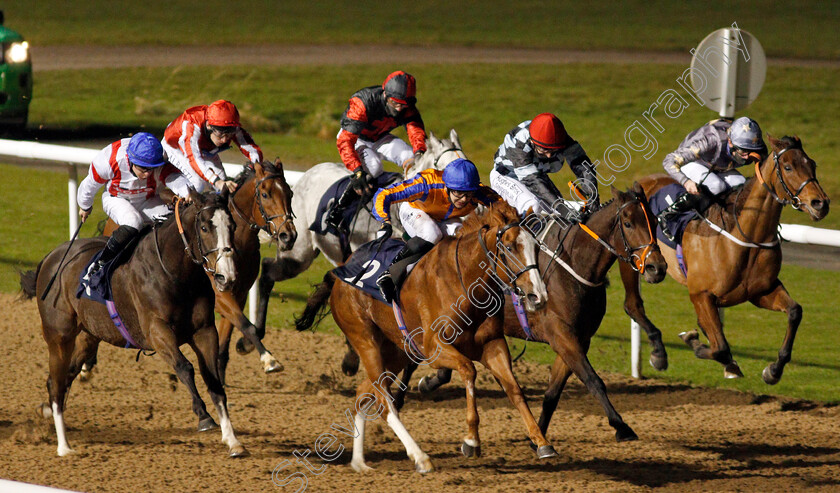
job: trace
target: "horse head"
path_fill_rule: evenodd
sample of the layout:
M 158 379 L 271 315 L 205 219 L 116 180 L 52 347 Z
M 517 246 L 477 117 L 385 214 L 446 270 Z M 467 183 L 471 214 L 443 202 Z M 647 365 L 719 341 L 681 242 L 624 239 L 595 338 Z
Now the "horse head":
M 444 169 L 446 165 L 458 158 L 466 158 L 461 145 L 457 132 L 451 128 L 449 139 L 440 139 L 430 131 L 426 140 L 427 151 L 416 160 L 413 166 L 408 169 L 405 173 L 405 178 L 410 179 L 418 173 L 424 170 L 432 168 L 440 170 Z
M 600 223 L 609 228 L 608 241 L 620 259 L 630 264 L 634 269 L 642 274 L 648 283 L 657 283 L 663 280 L 667 272 L 667 264 L 659 248 L 655 234 L 656 228 L 655 217 L 651 211 L 643 189 L 637 181 L 626 193 L 611 186 L 612 198 L 611 207 L 606 206 L 592 215 L 588 224 L 597 229 Z
M 499 199 L 488 207 L 479 209 L 468 217 L 458 235 L 479 231 L 479 240 L 490 267 L 485 266 L 484 260 L 480 264 L 486 273 L 492 272 L 503 283 L 511 287 L 513 292 L 522 298 L 527 311 L 533 312 L 543 307 L 547 300 L 547 292 L 545 284 L 539 274 L 537 266 L 538 245 L 535 239 L 526 228 L 520 226 L 520 218 L 516 210 L 503 200 Z
M 786 136 L 778 139 L 768 135 L 772 150 L 761 169 L 757 169 L 757 174 L 766 182 L 777 201 L 784 204 L 790 204 L 797 210 L 805 209 L 814 221 L 822 220 L 828 213 L 830 200 L 820 185 L 816 177 L 816 163 L 805 152 L 799 138 Z M 772 173 L 770 177 L 765 174 Z
M 258 226 L 269 234 L 272 238 L 278 242 L 278 247 L 283 251 L 291 250 L 297 238 L 297 232 L 293 222 L 294 215 L 291 207 L 292 191 L 285 179 L 282 163 L 279 158 L 273 162 L 255 163 L 254 205 L 259 213 L 259 218 L 254 214 Z
M 236 272 L 233 257 L 233 245 L 234 223 L 228 209 L 228 196 L 212 193 L 204 195 L 192 191 L 191 196 L 192 205 L 184 211 L 182 236 L 190 254 L 194 261 L 202 265 L 207 273 L 211 275 L 219 291 L 223 292 L 231 287 L 236 277 Z M 181 219 L 176 215 L 179 222 L 179 231 L 181 227 Z M 193 235 L 185 234 L 188 230 Z M 181 212 L 176 208 L 176 214 Z M 192 241 L 187 240 L 191 235 Z

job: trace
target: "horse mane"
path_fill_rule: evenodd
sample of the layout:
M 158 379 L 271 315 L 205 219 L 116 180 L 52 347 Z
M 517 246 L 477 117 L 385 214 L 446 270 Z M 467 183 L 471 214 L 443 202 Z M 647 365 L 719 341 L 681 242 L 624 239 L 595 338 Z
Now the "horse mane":
M 238 188 L 242 186 L 248 179 L 255 175 L 255 169 L 251 166 L 245 165 L 247 166 L 243 166 L 243 169 L 233 180 Z
M 485 226 L 494 227 L 500 227 L 510 223 L 519 221 L 519 217 L 516 209 L 503 200 L 499 199 L 485 207 L 477 207 L 475 211 L 467 215 L 463 225 L 456 234 L 456 236 L 461 236 L 475 232 Z
M 802 144 L 800 139 L 796 136 L 787 136 L 787 135 L 780 138 L 779 141 L 784 144 L 784 148 L 791 149 L 797 149 L 802 150 Z

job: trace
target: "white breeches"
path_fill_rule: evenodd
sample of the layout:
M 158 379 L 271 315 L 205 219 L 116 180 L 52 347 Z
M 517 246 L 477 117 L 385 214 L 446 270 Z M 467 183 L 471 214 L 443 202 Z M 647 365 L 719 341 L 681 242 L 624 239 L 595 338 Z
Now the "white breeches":
M 714 195 L 718 195 L 731 188 L 744 184 L 747 179 L 735 169 L 725 171 L 715 172 L 711 170 L 706 166 L 698 162 L 691 162 L 681 166 L 680 171 L 693 181 L 699 185 L 705 185 Z
M 144 199 L 131 202 L 124 198 L 111 196 L 107 191 L 102 196 L 103 208 L 106 214 L 120 226 L 125 225 L 131 226 L 139 230 L 145 223 L 150 223 L 156 218 L 164 216 L 170 213 L 168 206 L 161 200 L 159 196 L 154 196 L 148 199 Z
M 403 140 L 391 134 L 387 134 L 375 142 L 371 142 L 360 138 L 356 141 L 355 147 L 364 168 L 371 176 L 377 177 L 382 173 L 383 169 L 382 161 L 385 160 L 402 166 L 405 161 L 413 158 L 413 148 Z M 342 129 L 339 133 L 345 131 Z
M 161 141 L 167 160 L 170 162 L 187 178 L 194 189 L 200 193 L 205 191 L 208 187 L 209 183 L 194 170 L 185 154 L 179 149 L 174 148 L 164 141 Z M 218 154 L 212 155 L 206 153 L 202 153 L 202 158 L 213 163 L 218 169 L 223 170 L 221 158 Z
M 404 201 L 399 208 L 399 216 L 404 230 L 411 237 L 419 237 L 431 243 L 435 244 L 441 240 L 444 236 L 453 236 L 462 225 L 462 218 L 454 218 L 439 222 L 430 217 L 427 213 L 419 209 L 413 207 Z
M 507 202 L 516 209 L 520 216 L 524 216 L 529 209 L 533 207 L 534 213 L 538 214 L 544 210 L 542 203 L 526 186 L 517 180 L 503 175 L 494 169 L 490 172 L 490 182 L 491 188 L 495 191 Z

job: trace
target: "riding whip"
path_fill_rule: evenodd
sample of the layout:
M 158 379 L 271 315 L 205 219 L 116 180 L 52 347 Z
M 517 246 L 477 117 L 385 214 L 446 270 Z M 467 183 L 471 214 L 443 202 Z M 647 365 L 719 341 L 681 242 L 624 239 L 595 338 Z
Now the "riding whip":
M 71 239 L 67 248 L 57 268 L 55 273 L 50 280 L 41 296 L 41 300 L 44 301 L 50 289 L 58 275 L 60 271 L 64 261 L 80 231 L 86 219 L 85 217 L 80 223 L 74 234 Z

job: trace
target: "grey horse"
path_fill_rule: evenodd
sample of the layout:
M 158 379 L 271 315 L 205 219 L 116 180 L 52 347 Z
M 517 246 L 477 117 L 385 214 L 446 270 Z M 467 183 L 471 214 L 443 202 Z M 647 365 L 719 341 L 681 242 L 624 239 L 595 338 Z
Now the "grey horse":
M 292 250 L 278 253 L 276 257 L 263 257 L 261 274 L 259 280 L 259 301 L 255 323 L 260 339 L 264 336 L 268 301 L 275 283 L 296 277 L 309 267 L 321 251 L 335 267 L 343 262 L 342 248 L 338 237 L 334 234 L 320 235 L 308 229 L 316 219 L 318 205 L 322 197 L 334 183 L 351 174 L 342 163 L 319 163 L 306 171 L 293 187 L 292 209 L 297 213 L 294 222 L 298 237 Z M 457 132 L 452 128 L 448 139 L 439 139 L 431 131 L 426 141 L 427 151 L 404 173 L 407 180 L 426 168 L 442 169 L 456 159 L 465 157 Z M 369 203 L 360 208 L 353 222 L 353 228 L 349 236 L 350 250 L 354 250 L 361 245 L 374 239 L 381 224 L 372 217 Z M 239 354 L 248 354 L 254 347 L 241 337 L 236 346 Z M 395 237 L 404 234 L 395 209 L 392 213 Z

